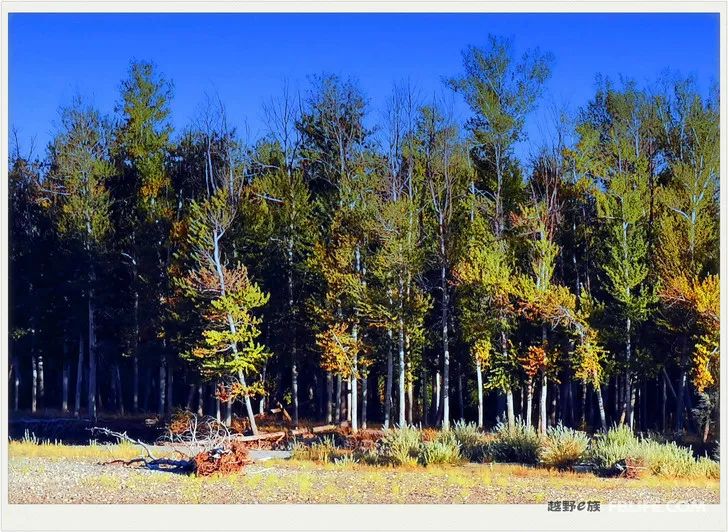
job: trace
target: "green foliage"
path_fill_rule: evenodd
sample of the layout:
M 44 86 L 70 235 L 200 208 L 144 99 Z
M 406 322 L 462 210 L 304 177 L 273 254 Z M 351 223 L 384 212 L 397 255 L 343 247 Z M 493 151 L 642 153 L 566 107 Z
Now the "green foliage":
M 500 422 L 495 428 L 494 435 L 494 439 L 490 447 L 493 458 L 498 461 L 507 462 L 516 462 L 528 464 L 537 464 L 540 458 L 541 446 L 541 438 L 537 433 L 534 428 L 526 425 L 522 421 L 518 421 L 511 426 Z
M 71 106 L 62 109 L 60 131 L 50 147 L 52 164 L 50 175 L 51 190 L 61 196 L 61 203 L 57 220 L 60 232 L 77 239 L 87 248 L 92 248 L 102 243 L 111 233 L 110 214 L 111 200 L 108 182 L 113 170 L 108 159 L 107 143 L 108 125 L 99 112 L 77 98 Z
M 393 429 L 385 430 L 381 441 L 380 448 L 381 455 L 387 463 L 394 465 L 413 465 L 417 464 L 420 454 L 422 446 L 422 441 L 421 432 L 417 429 L 413 427 L 399 427 Z
M 460 449 L 460 453 L 464 459 L 473 462 L 481 462 L 487 460 L 490 454 L 489 441 L 485 434 L 480 431 L 475 423 L 468 423 L 459 419 L 452 427 L 450 431 L 454 439 L 459 445 Z
M 436 464 L 446 464 L 455 465 L 462 462 L 461 450 L 461 446 L 451 434 L 444 432 L 436 440 L 423 442 L 420 449 L 418 457 L 419 462 L 425 466 Z
M 562 469 L 570 467 L 581 461 L 587 450 L 589 443 L 589 439 L 586 433 L 569 428 L 559 424 L 558 426 L 549 428 L 540 455 L 540 462 L 546 466 Z
M 221 248 L 221 240 L 234 218 L 234 213 L 228 202 L 227 194 L 223 189 L 203 203 L 193 203 L 191 207 L 191 219 L 188 240 L 195 263 L 194 268 L 184 277 L 177 279 L 177 284 L 184 294 L 196 303 L 206 326 L 199 344 L 183 357 L 197 364 L 204 376 L 211 378 L 234 377 L 255 373 L 268 355 L 264 347 L 255 340 L 259 336 L 261 319 L 254 314 L 254 310 L 266 304 L 268 297 L 257 284 L 251 281 L 244 265 L 226 266 Z M 249 390 L 240 381 L 234 388 L 235 394 L 247 394 Z
M 696 459 L 689 448 L 682 447 L 673 442 L 662 443 L 648 439 L 640 439 L 631 432 L 628 427 L 621 426 L 610 429 L 607 433 L 598 435 L 592 440 L 588 453 L 588 458 L 602 473 L 613 474 L 620 472 L 627 460 L 642 465 L 649 474 L 669 478 L 698 477 L 715 478 L 719 468 L 717 463 L 707 458 Z

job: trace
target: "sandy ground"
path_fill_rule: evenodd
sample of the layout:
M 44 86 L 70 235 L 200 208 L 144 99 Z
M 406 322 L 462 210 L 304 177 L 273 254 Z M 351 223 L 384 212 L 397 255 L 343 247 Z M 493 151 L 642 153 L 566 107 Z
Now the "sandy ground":
M 314 463 L 275 459 L 259 461 L 246 468 L 245 473 L 221 477 L 203 478 L 115 465 L 103 465 L 92 459 L 76 458 L 15 457 L 11 456 L 9 462 L 9 502 L 27 504 L 48 503 L 141 504 L 220 503 L 241 504 L 300 503 L 405 503 L 410 504 L 463 503 L 486 504 L 530 503 L 543 504 L 554 500 L 595 501 L 602 503 L 688 503 L 719 504 L 719 484 L 717 480 L 675 481 L 651 478 L 640 480 L 598 478 L 588 474 L 534 473 L 522 468 L 509 466 L 470 464 L 457 467 L 401 469 Z

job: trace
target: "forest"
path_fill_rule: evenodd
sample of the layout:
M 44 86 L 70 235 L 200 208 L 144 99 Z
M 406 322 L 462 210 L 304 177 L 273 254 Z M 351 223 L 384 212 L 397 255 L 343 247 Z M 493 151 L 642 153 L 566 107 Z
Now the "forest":
M 482 47 L 467 47 L 443 76 L 442 94 L 424 96 L 410 81 L 395 83 L 388 101 L 370 102 L 355 79 L 333 74 L 314 74 L 300 90 L 285 82 L 263 107 L 268 133 L 254 140 L 236 128 L 222 98 L 205 94 L 194 119 L 181 130 L 172 129 L 173 83 L 153 62 L 133 61 L 122 77 L 115 109 L 100 110 L 80 96 L 60 108 L 52 142 L 40 153 L 11 138 L 9 169 L 9 415 L 98 416 L 152 414 L 168 419 L 178 408 L 216 417 L 227 424 L 240 415 L 256 434 L 255 414 L 281 403 L 297 425 L 305 420 L 348 424 L 351 429 L 413 425 L 447 428 L 461 418 L 483 427 L 519 420 L 543 433 L 559 424 L 593 432 L 622 424 L 635 431 L 690 432 L 705 441 L 717 438 L 719 377 L 719 103 L 717 86 L 703 95 L 694 79 L 670 72 L 648 83 L 596 76 L 591 101 L 573 112 L 548 105 L 543 95 L 555 58 L 538 48 L 518 54 L 512 40 L 491 35 Z M 526 123 L 537 109 L 547 109 L 550 122 L 532 155 L 518 158 L 516 147 L 526 139 Z M 456 118 L 455 101 L 468 110 L 464 119 Z

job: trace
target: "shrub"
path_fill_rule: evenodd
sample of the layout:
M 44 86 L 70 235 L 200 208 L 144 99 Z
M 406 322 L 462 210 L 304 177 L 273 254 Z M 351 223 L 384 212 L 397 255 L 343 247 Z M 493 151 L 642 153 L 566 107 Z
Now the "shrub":
M 670 478 L 698 477 L 705 478 L 719 478 L 719 464 L 707 458 L 696 460 L 692 453 L 691 449 L 677 445 L 675 442 L 662 443 L 645 438 L 640 440 L 626 427 L 614 427 L 604 434 L 598 436 L 593 440 L 588 453 L 589 458 L 602 473 L 613 474 L 622 472 L 631 477 L 639 476 L 640 470 L 647 474 Z
M 673 442 L 662 444 L 647 440 L 641 440 L 635 449 L 637 458 L 641 458 L 650 473 L 657 476 L 672 478 L 688 477 L 692 475 L 696 461 L 690 449 L 679 446 Z
M 418 458 L 422 444 L 422 440 L 420 431 L 413 427 L 401 427 L 396 429 L 385 430 L 381 442 L 381 454 L 384 461 L 393 465 L 413 465 L 417 463 Z
M 353 453 L 353 457 L 357 462 L 368 465 L 382 465 L 383 459 L 376 450 L 371 448 L 369 449 L 361 449 L 357 450 Z
M 434 441 L 425 442 L 421 445 L 418 458 L 420 463 L 425 466 L 433 464 L 459 464 L 462 460 L 460 450 L 460 446 L 453 437 L 441 437 Z
M 434 428 L 429 427 L 427 428 L 421 429 L 421 438 L 423 442 L 431 441 L 435 441 L 438 436 L 440 431 Z
M 488 461 L 491 455 L 490 446 L 490 435 L 487 435 L 480 431 L 475 423 L 466 423 L 463 421 L 457 421 L 454 425 L 451 431 L 455 439 L 460 446 L 460 451 L 463 458 L 472 462 L 481 462 Z
M 307 460 L 321 462 L 330 462 L 334 461 L 342 455 L 336 446 L 333 437 L 326 437 L 321 440 L 310 445 L 299 442 L 294 443 L 292 449 L 292 458 L 299 460 Z
M 529 464 L 536 464 L 539 460 L 541 443 L 541 439 L 534 429 L 524 423 L 519 421 L 510 427 L 504 423 L 500 423 L 495 427 L 494 438 L 490 446 L 490 451 L 494 459 L 503 462 L 517 462 Z
M 692 476 L 699 478 L 718 479 L 720 478 L 720 466 L 719 462 L 710 459 L 706 457 L 700 457 L 693 466 L 693 472 Z
M 597 468 L 601 473 L 612 474 L 619 471 L 619 467 L 628 457 L 633 458 L 638 458 L 640 454 L 635 451 L 639 441 L 628 427 L 624 426 L 610 428 L 606 433 L 598 434 L 592 441 L 588 453 L 588 458 Z
M 561 425 L 549 429 L 541 450 L 540 457 L 541 463 L 547 466 L 562 469 L 568 468 L 579 462 L 584 456 L 587 450 L 589 443 L 589 439 L 586 433 L 568 428 Z

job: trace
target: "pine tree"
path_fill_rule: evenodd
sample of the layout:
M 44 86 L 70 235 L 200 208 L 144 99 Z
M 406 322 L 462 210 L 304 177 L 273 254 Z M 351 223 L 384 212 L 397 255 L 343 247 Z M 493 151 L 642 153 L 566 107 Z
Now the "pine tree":
M 142 296 L 151 293 L 141 280 L 157 285 L 165 272 L 166 260 L 161 244 L 166 241 L 172 214 L 170 193 L 171 183 L 165 164 L 171 130 L 169 122 L 172 85 L 158 74 L 155 65 L 145 62 L 133 62 L 122 85 L 121 100 L 117 107 L 121 121 L 116 131 L 114 149 L 119 178 L 113 190 L 114 198 L 115 224 L 121 237 L 116 242 L 129 271 L 132 298 L 131 305 L 131 325 L 129 351 L 133 366 L 132 389 L 133 411 L 139 410 L 139 373 L 140 323 L 156 323 L 160 329 L 161 311 L 155 301 Z M 167 367 L 166 351 L 162 349 L 161 372 Z M 163 397 L 162 382 L 166 379 L 160 379 L 160 396 Z M 153 292 L 164 290 L 162 282 Z M 160 414 L 164 411 L 164 402 L 160 400 Z
M 195 266 L 185 277 L 177 280 L 178 285 L 186 295 L 196 302 L 206 325 L 198 345 L 183 357 L 197 363 L 203 376 L 209 379 L 222 379 L 225 384 L 219 394 L 221 399 L 240 399 L 244 401 L 251 429 L 257 435 L 257 428 L 250 398 L 251 394 L 262 391 L 253 384 L 247 384 L 246 376 L 249 381 L 257 372 L 268 354 L 263 346 L 255 341 L 260 334 L 260 318 L 255 316 L 254 310 L 266 304 L 268 298 L 255 283 L 250 280 L 245 265 L 238 263 L 228 264 L 223 247 L 225 234 L 234 223 L 236 212 L 225 189 L 221 189 L 202 203 L 194 202 L 191 207 L 188 240 Z

